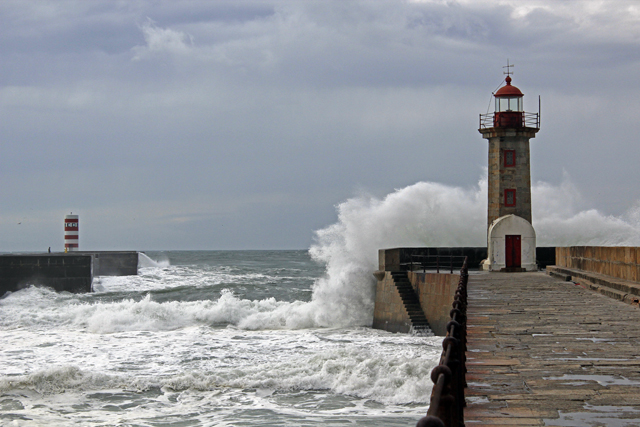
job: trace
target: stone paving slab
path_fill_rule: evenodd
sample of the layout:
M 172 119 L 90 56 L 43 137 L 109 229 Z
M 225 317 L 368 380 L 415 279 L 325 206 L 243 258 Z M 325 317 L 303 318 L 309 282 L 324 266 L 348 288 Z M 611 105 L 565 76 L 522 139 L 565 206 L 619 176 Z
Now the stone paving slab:
M 465 419 L 466 426 L 640 426 L 640 309 L 542 273 L 490 273 L 470 275 L 469 282 L 467 381 Z

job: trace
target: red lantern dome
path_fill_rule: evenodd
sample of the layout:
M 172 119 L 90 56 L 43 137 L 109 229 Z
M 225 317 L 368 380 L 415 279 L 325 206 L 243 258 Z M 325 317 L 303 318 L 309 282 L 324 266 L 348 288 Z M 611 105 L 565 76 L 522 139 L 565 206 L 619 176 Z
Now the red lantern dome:
M 506 81 L 506 85 L 499 89 L 494 95 L 496 97 L 522 97 L 523 93 L 516 87 L 511 85 L 512 78 L 508 75 L 505 80 Z
M 501 88 L 494 94 L 495 100 L 494 127 L 502 127 L 519 128 L 524 126 L 523 103 L 523 93 L 516 87 L 511 85 L 511 78 L 508 74 L 506 78 L 506 85 Z

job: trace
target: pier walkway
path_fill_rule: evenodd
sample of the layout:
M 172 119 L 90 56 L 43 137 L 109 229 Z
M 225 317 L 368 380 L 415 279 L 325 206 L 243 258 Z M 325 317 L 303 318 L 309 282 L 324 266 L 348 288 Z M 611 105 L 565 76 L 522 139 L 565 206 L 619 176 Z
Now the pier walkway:
M 640 426 L 640 309 L 583 288 L 571 282 L 562 282 L 543 273 L 482 273 L 469 275 L 467 378 L 465 426 Z

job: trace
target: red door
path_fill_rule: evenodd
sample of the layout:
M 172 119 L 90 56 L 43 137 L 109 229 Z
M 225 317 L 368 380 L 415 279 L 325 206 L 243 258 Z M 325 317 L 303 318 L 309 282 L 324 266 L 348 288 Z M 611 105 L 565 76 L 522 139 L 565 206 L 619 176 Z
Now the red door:
M 506 240 L 505 257 L 506 268 L 521 268 L 521 235 L 506 235 L 505 238 Z

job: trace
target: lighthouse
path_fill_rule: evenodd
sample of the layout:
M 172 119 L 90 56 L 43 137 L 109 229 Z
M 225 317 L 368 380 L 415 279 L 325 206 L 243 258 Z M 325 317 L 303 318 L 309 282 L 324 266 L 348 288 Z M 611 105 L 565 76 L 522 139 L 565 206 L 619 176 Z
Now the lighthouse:
M 494 113 L 480 115 L 479 131 L 484 139 L 488 140 L 488 202 L 487 235 L 488 258 L 482 264 L 483 269 L 491 271 L 530 271 L 536 269 L 536 236 L 532 225 L 531 204 L 530 151 L 530 139 L 534 138 L 540 127 L 540 113 L 525 113 L 523 103 L 524 95 L 521 90 L 512 84 L 511 65 L 507 64 L 507 76 L 502 87 L 493 94 L 495 105 Z
M 70 214 L 65 216 L 64 221 L 64 242 L 65 252 L 74 252 L 79 250 L 79 216 L 77 215 Z

